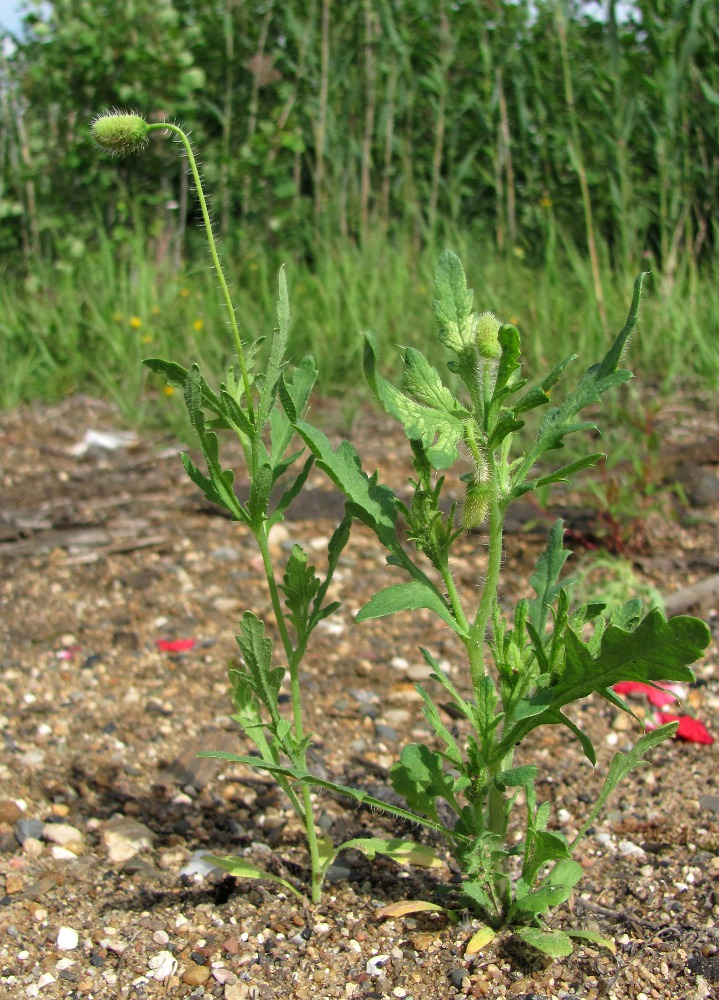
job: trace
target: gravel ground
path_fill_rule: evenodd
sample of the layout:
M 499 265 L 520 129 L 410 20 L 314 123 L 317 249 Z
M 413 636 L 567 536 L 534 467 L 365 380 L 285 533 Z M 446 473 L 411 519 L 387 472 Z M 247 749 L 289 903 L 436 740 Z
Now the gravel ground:
M 199 749 L 250 750 L 229 717 L 225 664 L 234 654 L 233 629 L 242 610 L 269 611 L 260 565 L 243 529 L 208 511 L 184 475 L 172 442 L 128 443 L 115 451 L 76 447 L 88 429 L 112 430 L 114 415 L 98 402 L 78 397 L 62 405 L 5 415 L 2 433 L 0 717 L 5 744 L 0 766 L 0 998 L 292 998 L 611 997 L 621 1000 L 699 1000 L 719 996 L 719 796 L 716 746 L 674 741 L 653 753 L 653 767 L 634 771 L 577 853 L 586 873 L 573 900 L 556 913 L 554 926 L 589 927 L 615 939 L 617 952 L 581 946 L 570 959 L 551 962 L 501 936 L 476 956 L 464 956 L 476 923 L 466 913 L 458 924 L 435 912 L 385 919 L 378 912 L 391 901 L 433 899 L 452 871 L 408 869 L 342 854 L 319 906 L 304 905 L 267 883 L 244 881 L 202 867 L 204 853 L 240 854 L 301 886 L 307 872 L 302 830 L 269 780 L 245 767 L 195 758 Z M 315 732 L 315 770 L 381 793 L 389 766 L 405 741 L 427 735 L 413 685 L 428 673 L 416 646 L 428 646 L 463 683 L 454 639 L 423 613 L 353 626 L 354 613 L 389 574 L 377 542 L 358 530 L 343 559 L 334 592 L 343 605 L 314 641 L 303 678 L 308 726 Z M 601 758 L 594 773 L 566 732 L 547 730 L 528 742 L 525 759 L 540 766 L 539 794 L 552 802 L 556 828 L 577 830 L 614 752 L 638 734 L 607 704 L 591 701 L 579 710 Z M 710 504 L 678 520 L 651 513 L 640 527 L 648 545 L 637 564 L 644 579 L 668 593 L 704 574 L 718 550 L 717 510 Z M 358 417 L 352 434 L 393 485 L 406 480 L 405 448 L 385 419 L 369 412 Z M 418 834 L 332 797 L 318 799 L 320 826 L 338 842 L 355 836 Z M 314 508 L 282 526 L 273 541 L 279 554 L 300 541 L 321 564 L 333 524 L 319 493 Z M 719 667 L 714 642 L 683 707 L 719 733 Z M 526 594 L 528 575 L 542 545 L 541 534 L 528 530 L 507 537 L 505 598 Z M 463 539 L 454 569 L 461 588 L 473 588 L 483 560 L 481 537 Z M 678 441 L 693 415 L 666 416 Z M 192 639 L 192 649 L 162 649 L 157 642 Z M 320 405 L 318 416 L 332 426 L 336 411 Z M 717 635 L 716 609 L 702 610 Z

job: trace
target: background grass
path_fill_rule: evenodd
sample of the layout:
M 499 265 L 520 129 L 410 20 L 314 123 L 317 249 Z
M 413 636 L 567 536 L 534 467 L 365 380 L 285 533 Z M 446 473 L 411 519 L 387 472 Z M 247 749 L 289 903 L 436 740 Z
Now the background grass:
M 26 278 L 8 277 L 0 285 L 0 406 L 7 408 L 38 399 L 53 401 L 73 392 L 95 393 L 112 400 L 130 425 L 165 421 L 176 407 L 163 405 L 159 383 L 142 366 L 142 358 L 161 355 L 188 364 L 196 360 L 212 377 L 220 377 L 231 359 L 231 339 L 209 261 L 178 272 L 152 261 L 142 232 L 136 232 L 118 252 L 116 244 L 100 235 L 95 249 L 74 260 L 38 265 Z M 442 245 L 426 246 L 418 255 L 412 240 L 378 235 L 361 246 L 340 238 L 325 243 L 314 266 L 288 252 L 286 259 L 293 317 L 291 351 L 295 360 L 310 352 L 319 364 L 321 393 L 344 396 L 350 408 L 367 397 L 361 374 L 362 331 L 371 329 L 380 342 L 384 371 L 397 377 L 401 369 L 401 346 L 412 345 L 428 352 L 438 365 L 444 361 L 431 308 L 434 266 Z M 489 309 L 520 328 L 529 376 L 575 352 L 586 364 L 598 359 L 625 320 L 635 275 L 603 273 L 609 333 L 605 331 L 594 307 L 589 267 L 578 255 L 557 257 L 541 269 L 528 267 L 518 255 L 502 255 L 464 233 L 446 240 L 463 260 L 478 309 Z M 639 329 L 630 346 L 628 365 L 660 388 L 691 380 L 713 388 L 719 368 L 719 287 L 713 267 L 700 277 L 688 276 L 663 293 L 651 275 L 647 281 Z M 275 318 L 277 270 L 284 256 L 255 247 L 237 263 L 225 260 L 243 339 L 252 342 L 271 333 Z

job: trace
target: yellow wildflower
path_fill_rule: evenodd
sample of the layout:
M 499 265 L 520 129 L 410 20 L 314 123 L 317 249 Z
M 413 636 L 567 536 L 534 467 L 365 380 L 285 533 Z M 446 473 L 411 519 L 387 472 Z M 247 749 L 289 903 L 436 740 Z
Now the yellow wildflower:
M 130 325 L 133 329 L 139 329 L 142 325 L 142 320 L 136 316 L 132 316 L 129 321 Z
M 190 290 L 184 287 L 182 289 L 181 287 L 179 294 L 181 298 L 188 298 L 190 295 Z
M 144 344 L 148 344 L 152 342 L 152 336 L 148 334 L 146 334 L 141 338 L 141 342 Z
M 200 332 L 204 326 L 204 321 L 200 318 L 196 318 L 193 323 L 193 328 L 196 332 Z
M 164 392 L 166 396 L 173 396 L 175 392 L 175 391 L 174 387 L 170 385 L 166 385 L 164 388 Z

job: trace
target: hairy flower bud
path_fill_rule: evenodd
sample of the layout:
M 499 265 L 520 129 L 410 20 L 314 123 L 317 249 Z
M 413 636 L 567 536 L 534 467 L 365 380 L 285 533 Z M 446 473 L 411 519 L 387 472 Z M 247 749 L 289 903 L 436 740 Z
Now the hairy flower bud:
M 498 358 L 501 354 L 501 350 L 498 339 L 498 332 L 501 326 L 500 322 L 492 312 L 485 312 L 478 316 L 476 330 L 477 346 L 480 354 L 484 357 L 490 359 Z
M 119 156 L 129 155 L 142 150 L 147 145 L 147 136 L 151 126 L 139 115 L 132 113 L 121 113 L 114 111 L 110 111 L 96 117 L 91 124 L 91 132 L 96 142 L 105 150 Z
M 493 491 L 491 481 L 481 482 L 475 482 L 468 484 L 461 520 L 462 527 L 467 530 L 480 526 L 485 520 L 489 512 Z

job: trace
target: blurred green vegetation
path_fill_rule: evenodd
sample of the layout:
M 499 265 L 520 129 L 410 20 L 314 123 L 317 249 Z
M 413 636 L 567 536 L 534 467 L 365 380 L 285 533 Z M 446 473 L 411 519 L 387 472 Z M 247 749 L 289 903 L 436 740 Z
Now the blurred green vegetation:
M 142 157 L 113 161 L 93 147 L 87 127 L 94 114 L 111 107 L 136 109 L 153 121 L 174 119 L 190 130 L 199 154 L 245 337 L 255 340 L 272 321 L 277 266 L 287 261 L 295 317 L 293 350 L 317 355 L 325 392 L 355 386 L 361 329 L 372 328 L 394 351 L 394 344 L 430 343 L 432 265 L 444 244 L 462 254 L 480 306 L 518 320 L 531 357 L 544 361 L 578 349 L 598 352 L 623 318 L 636 272 L 653 271 L 631 364 L 659 380 L 696 376 L 710 380 L 717 369 L 716 223 L 719 156 L 719 7 L 708 0 L 637 0 L 623 21 L 613 0 L 602 7 L 565 0 L 242 0 L 55 0 L 51 6 L 27 0 L 24 34 L 0 54 L 0 359 L 4 367 L 0 405 L 83 390 L 108 392 L 132 415 L 142 415 L 142 356 L 164 351 L 221 367 L 229 349 L 185 165 L 159 136 Z

